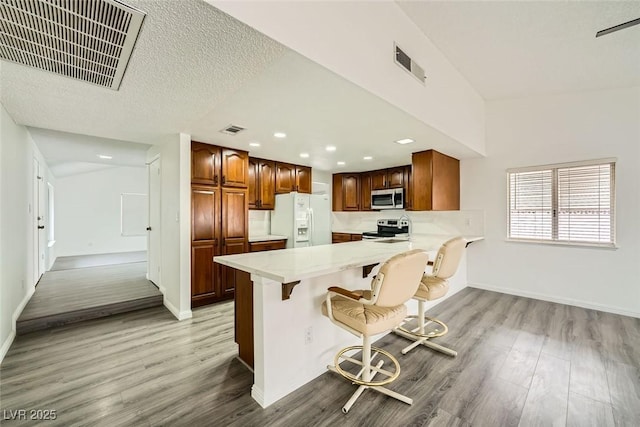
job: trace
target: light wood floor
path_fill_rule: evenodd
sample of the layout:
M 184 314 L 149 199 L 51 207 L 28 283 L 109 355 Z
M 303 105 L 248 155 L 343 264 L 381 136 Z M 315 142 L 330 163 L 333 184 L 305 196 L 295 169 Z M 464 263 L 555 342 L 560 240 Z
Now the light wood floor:
M 54 271 L 110 265 L 132 263 L 147 262 L 147 251 L 134 251 L 132 252 L 112 253 L 74 256 L 58 257 L 55 262 L 50 271 Z
M 72 269 L 59 271 L 50 271 L 45 273 L 38 284 L 35 292 L 17 321 L 17 333 L 21 334 L 60 325 L 134 310 L 162 305 L 163 295 L 146 277 L 146 262 L 124 264 Z
M 250 398 L 252 375 L 234 356 L 232 302 L 196 309 L 192 319 L 178 323 L 164 308 L 150 309 L 18 337 L 0 367 L 1 409 L 57 409 L 58 419 L 49 425 L 286 426 L 510 426 L 614 426 L 640 426 L 640 320 L 578 308 L 468 288 L 432 309 L 430 313 L 448 321 L 450 333 L 439 341 L 460 351 L 454 359 L 421 347 L 402 357 L 400 351 L 408 342 L 392 334 L 377 343 L 399 357 L 402 368 L 401 377 L 389 387 L 414 398 L 413 407 L 367 390 L 346 416 L 339 411 L 355 388 L 333 373 L 327 373 L 264 410 Z

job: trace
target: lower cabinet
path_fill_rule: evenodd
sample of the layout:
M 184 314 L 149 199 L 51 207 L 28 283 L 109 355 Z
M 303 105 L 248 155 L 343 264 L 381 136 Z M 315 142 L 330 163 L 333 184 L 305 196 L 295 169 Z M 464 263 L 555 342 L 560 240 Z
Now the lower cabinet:
M 341 243 L 353 241 L 358 241 L 362 240 L 362 234 L 340 233 L 332 233 L 332 243 Z
M 254 366 L 254 342 L 253 319 L 253 285 L 251 280 L 250 273 L 239 270 L 235 270 L 236 286 L 234 302 L 234 308 L 235 312 L 234 319 L 234 323 L 235 341 L 238 345 L 238 355 L 241 360 L 252 369 Z
M 254 367 L 254 344 L 253 321 L 253 285 L 249 273 L 240 270 L 236 270 L 229 268 L 233 272 L 235 280 L 235 328 L 235 341 L 238 345 L 238 356 L 245 364 L 252 368 Z M 286 239 L 281 240 L 276 240 L 253 242 L 249 242 L 249 252 L 257 252 L 281 249 L 285 249 L 286 245 Z
M 216 243 L 193 242 L 191 249 L 191 298 L 193 307 L 209 304 L 217 301 L 221 299 L 221 295 L 219 283 L 219 265 L 212 262 L 214 256 L 220 255 L 219 250 L 219 245 Z
M 284 249 L 286 248 L 286 240 L 285 239 L 281 240 L 276 240 L 253 242 L 249 242 L 249 252 L 255 252 L 275 250 Z

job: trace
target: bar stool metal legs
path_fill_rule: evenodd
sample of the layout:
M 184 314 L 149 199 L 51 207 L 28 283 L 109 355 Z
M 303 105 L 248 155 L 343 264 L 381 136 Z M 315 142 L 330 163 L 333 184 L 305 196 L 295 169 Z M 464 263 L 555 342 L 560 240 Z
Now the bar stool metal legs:
M 445 323 L 435 318 L 432 318 L 425 315 L 425 302 L 418 299 L 418 315 L 407 316 L 407 320 L 417 318 L 418 322 L 418 326 L 411 330 L 407 329 L 402 325 L 394 329 L 394 333 L 414 341 L 414 342 L 402 350 L 402 354 L 406 354 L 413 349 L 421 345 L 425 346 L 453 357 L 458 356 L 456 351 L 429 341 L 432 338 L 443 336 L 448 332 L 448 328 Z M 430 323 L 435 323 L 440 326 L 431 331 L 426 332 L 425 327 Z
M 411 405 L 413 400 L 403 395 L 388 389 L 384 385 L 388 384 L 397 379 L 400 373 L 400 365 L 396 358 L 388 352 L 382 349 L 371 346 L 371 337 L 363 336 L 363 346 L 353 346 L 343 349 L 335 356 L 334 365 L 329 365 L 328 369 L 339 374 L 351 382 L 359 386 L 350 398 L 342 408 L 342 412 L 346 414 L 355 402 L 366 389 L 370 389 L 381 393 Z M 384 364 L 384 360 L 378 360 L 374 366 L 374 360 L 379 356 L 383 356 L 391 360 L 395 370 L 391 371 L 382 368 Z M 344 362 L 348 362 L 361 367 L 357 374 L 352 374 L 340 366 Z M 345 354 L 349 352 L 357 350 L 362 348 L 362 361 Z M 379 375 L 385 377 L 378 380 L 374 378 Z

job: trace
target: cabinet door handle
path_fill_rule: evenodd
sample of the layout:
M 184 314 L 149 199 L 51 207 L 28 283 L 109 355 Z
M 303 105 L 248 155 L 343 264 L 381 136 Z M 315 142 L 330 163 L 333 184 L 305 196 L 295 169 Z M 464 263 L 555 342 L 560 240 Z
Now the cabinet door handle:
M 225 240 L 224 236 L 221 240 L 222 242 L 222 246 L 225 246 Z
M 261 207 L 262 203 L 261 200 L 258 200 L 257 203 L 257 207 Z
M 146 228 L 146 231 L 151 231 L 152 229 L 150 226 Z
M 216 175 L 218 174 L 214 175 L 214 185 L 218 185 L 218 175 Z
M 298 185 L 295 186 L 295 191 L 298 191 Z
M 226 178 L 224 174 L 222 177 L 222 184 L 224 185 L 226 182 Z
M 38 225 L 38 229 L 43 229 L 46 227 L 44 225 L 40 225 L 39 227 Z

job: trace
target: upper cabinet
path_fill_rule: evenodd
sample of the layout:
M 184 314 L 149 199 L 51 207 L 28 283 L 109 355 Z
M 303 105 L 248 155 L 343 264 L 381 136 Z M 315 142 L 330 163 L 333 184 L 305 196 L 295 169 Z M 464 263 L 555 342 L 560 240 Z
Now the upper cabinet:
M 276 174 L 274 161 L 254 158 L 249 158 L 249 194 L 248 201 L 249 209 L 274 209 L 275 205 L 275 180 Z
M 405 210 L 413 210 L 413 195 L 412 172 L 412 165 L 408 165 L 404 167 L 404 194 Z
M 223 186 L 228 187 L 248 188 L 249 178 L 248 153 L 249 152 L 224 148 L 221 152 L 221 171 L 222 175 L 221 182 Z
M 358 211 L 360 208 L 360 200 L 361 196 L 360 189 L 360 174 L 354 173 L 348 173 L 344 174 L 333 174 L 333 211 Z
M 194 141 L 191 145 L 191 180 L 192 184 L 198 184 L 218 186 L 246 188 L 249 180 L 248 153 L 249 152 L 224 148 L 213 145 Z
M 248 201 L 249 209 L 266 209 L 270 210 L 275 208 L 275 194 L 282 194 L 297 191 L 301 193 L 311 193 L 312 173 L 311 167 L 296 165 L 268 160 L 253 158 L 249 158 L 249 170 L 248 174 L 249 184 L 249 196 Z
M 460 193 L 459 160 L 433 150 L 429 150 L 412 154 L 412 165 L 403 166 L 380 170 L 364 172 L 358 174 L 340 173 L 333 175 L 333 211 L 364 211 L 371 210 L 371 190 L 378 190 L 396 188 L 404 188 L 404 210 L 460 210 Z
M 297 192 L 303 193 L 307 193 L 311 194 L 312 190 L 312 172 L 311 167 L 301 166 L 296 166 L 296 170 L 295 175 L 296 175 L 295 182 L 296 182 L 295 187 Z
M 197 142 L 192 142 L 191 163 L 192 161 L 191 172 L 191 182 L 195 184 L 213 185 L 218 187 L 220 178 L 221 154 L 221 148 L 213 145 Z
M 429 150 L 412 154 L 412 183 L 413 191 L 412 210 L 460 210 L 460 181 L 459 160 L 433 150 Z
M 372 173 L 366 172 L 360 174 L 360 210 L 367 211 L 371 210 L 371 201 L 372 179 Z
M 395 188 L 404 188 L 404 167 L 398 167 L 394 168 L 374 171 L 371 172 L 371 190 L 377 190 Z
M 296 166 L 291 164 L 276 162 L 275 188 L 276 194 L 287 193 L 295 191 L 296 179 Z

